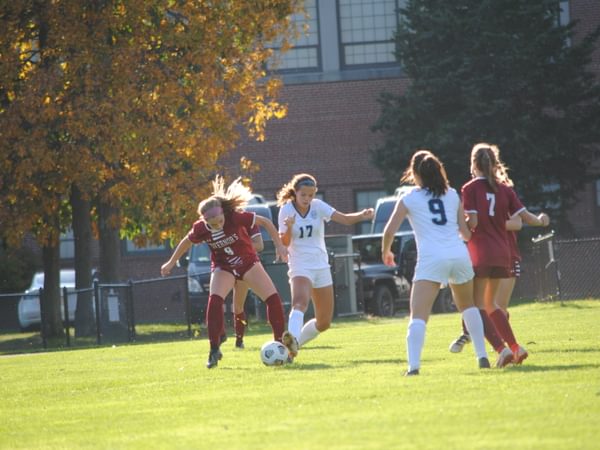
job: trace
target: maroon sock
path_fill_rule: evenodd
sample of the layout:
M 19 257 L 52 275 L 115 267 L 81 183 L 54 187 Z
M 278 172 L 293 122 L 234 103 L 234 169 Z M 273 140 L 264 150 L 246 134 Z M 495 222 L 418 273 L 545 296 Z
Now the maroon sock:
M 268 297 L 265 302 L 266 306 L 267 321 L 269 322 L 273 330 L 274 340 L 280 341 L 284 330 L 285 322 L 283 307 L 279 294 L 275 293 Z
M 469 336 L 469 332 L 466 327 L 466 325 L 464 321 L 465 320 L 462 320 L 462 324 L 463 334 Z
M 513 351 L 517 346 L 516 340 L 513 333 L 512 329 L 506 316 L 504 312 L 500 309 L 495 309 L 490 315 L 490 319 L 494 324 L 497 330 L 500 335 L 509 346 Z
M 220 345 L 220 339 L 223 329 L 224 316 L 223 313 L 223 307 L 224 299 L 218 295 L 212 294 L 209 297 L 206 315 L 206 319 L 210 344 L 212 350 L 218 349 Z
M 244 312 L 237 314 L 233 314 L 234 318 L 235 330 L 236 338 L 241 340 L 244 336 L 245 328 L 247 324 L 246 316 L 245 312 Z
M 499 354 L 505 347 L 504 343 L 498 333 L 493 322 L 491 320 L 486 311 L 480 308 L 480 314 L 483 322 L 484 328 L 484 333 L 487 340 Z

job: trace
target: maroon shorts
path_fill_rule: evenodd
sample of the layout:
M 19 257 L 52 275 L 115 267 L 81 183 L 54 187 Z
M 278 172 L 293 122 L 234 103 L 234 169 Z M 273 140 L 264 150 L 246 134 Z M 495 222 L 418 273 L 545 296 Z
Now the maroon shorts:
M 511 277 L 511 268 L 502 266 L 474 266 L 473 269 L 476 277 L 481 278 L 498 278 L 498 279 Z
M 234 266 L 226 265 L 216 265 L 214 270 L 222 270 L 230 273 L 238 280 L 242 280 L 245 274 L 259 261 L 258 256 L 256 259 L 247 261 L 239 265 Z

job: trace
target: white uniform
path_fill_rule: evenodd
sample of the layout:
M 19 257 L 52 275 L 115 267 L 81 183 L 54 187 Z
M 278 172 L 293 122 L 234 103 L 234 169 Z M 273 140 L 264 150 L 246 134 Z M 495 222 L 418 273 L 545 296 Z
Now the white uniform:
M 286 217 L 295 216 L 295 222 L 293 226 L 291 240 L 288 249 L 288 263 L 290 280 L 296 276 L 303 276 L 309 278 L 315 288 L 331 285 L 332 281 L 327 251 L 325 245 L 325 222 L 329 222 L 336 209 L 319 199 L 313 199 L 305 216 L 301 215 L 290 200 L 282 206 L 279 212 L 278 220 L 280 233 L 284 233 L 288 230 L 284 221 Z
M 413 281 L 428 280 L 443 283 L 463 284 L 474 277 L 472 266 L 467 247 L 460 237 L 457 219 L 460 202 L 459 196 L 453 188 L 449 188 L 447 193 L 439 197 L 434 197 L 425 189 L 415 187 L 400 199 L 408 211 L 408 218 L 415 233 L 415 238 L 417 246 L 418 258 Z

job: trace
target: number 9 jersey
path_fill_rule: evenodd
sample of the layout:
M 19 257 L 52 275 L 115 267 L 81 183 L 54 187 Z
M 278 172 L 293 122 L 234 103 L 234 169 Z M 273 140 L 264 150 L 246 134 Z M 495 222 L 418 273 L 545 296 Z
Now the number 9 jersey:
M 325 244 L 325 222 L 329 222 L 336 209 L 319 199 L 313 199 L 307 212 L 304 216 L 296 209 L 292 201 L 288 201 L 281 208 L 278 215 L 279 233 L 283 234 L 288 230 L 284 220 L 288 217 L 295 217 L 295 222 L 292 228 L 292 235 L 288 250 L 288 265 L 291 271 L 302 269 L 318 269 L 329 268 L 328 256 Z
M 415 237 L 419 259 L 428 258 L 440 259 L 468 257 L 468 251 L 459 234 L 458 215 L 460 200 L 456 190 L 450 187 L 444 196 L 435 197 L 426 189 L 415 187 L 400 199 L 408 211 L 407 216 L 415 233 Z

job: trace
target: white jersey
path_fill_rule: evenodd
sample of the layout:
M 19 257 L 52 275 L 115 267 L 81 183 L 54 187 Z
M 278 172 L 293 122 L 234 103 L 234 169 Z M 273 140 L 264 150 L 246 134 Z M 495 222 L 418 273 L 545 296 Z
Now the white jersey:
M 288 247 L 288 263 L 290 270 L 303 268 L 320 269 L 329 267 L 328 256 L 325 244 L 325 222 L 330 221 L 335 209 L 328 204 L 319 199 L 313 199 L 306 215 L 302 216 L 291 201 L 282 206 L 279 212 L 278 219 L 280 233 L 284 233 L 288 230 L 284 220 L 286 217 L 295 216 L 295 222 L 292 228 L 292 232 L 290 244 Z
M 408 218 L 415 233 L 415 237 L 419 259 L 433 257 L 439 259 L 448 259 L 469 257 L 467 248 L 459 234 L 459 228 L 457 220 L 460 201 L 458 194 L 452 187 L 445 194 L 439 197 L 435 197 L 425 189 L 415 187 L 400 199 L 408 211 Z

